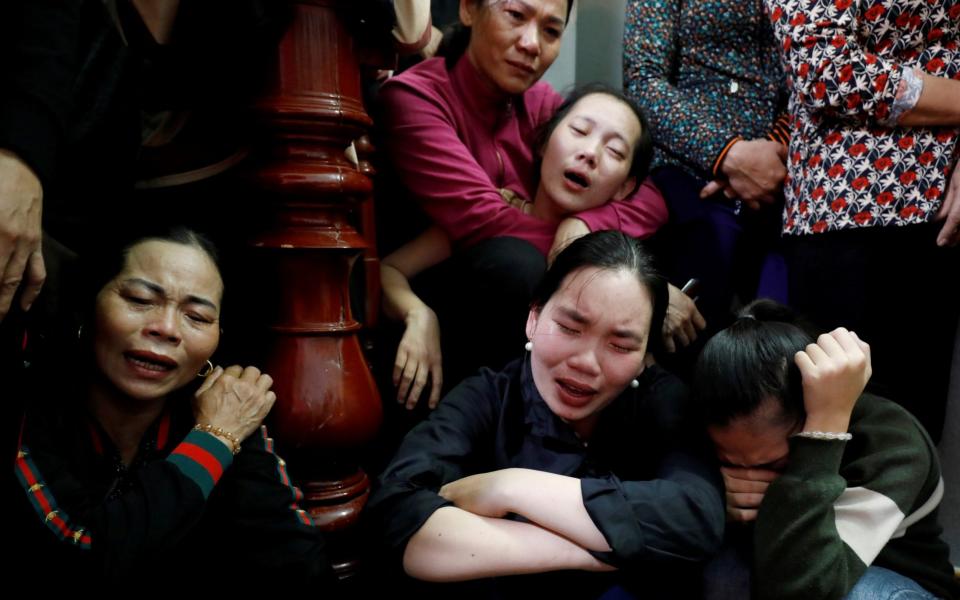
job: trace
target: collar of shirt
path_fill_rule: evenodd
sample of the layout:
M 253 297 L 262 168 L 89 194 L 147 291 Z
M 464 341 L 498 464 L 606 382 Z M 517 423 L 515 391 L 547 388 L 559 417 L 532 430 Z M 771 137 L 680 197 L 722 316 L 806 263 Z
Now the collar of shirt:
M 523 398 L 525 423 L 531 434 L 542 438 L 555 440 L 564 444 L 582 448 L 586 446 L 586 442 L 577 436 L 570 425 L 553 413 L 540 394 L 533 379 L 529 354 L 524 360 L 521 375 L 521 389 Z
M 513 110 L 523 110 L 523 96 L 508 96 L 491 89 L 466 55 L 464 54 L 449 72 L 449 76 L 452 88 L 465 110 L 465 114 L 471 114 L 473 118 L 487 126 L 493 127 L 510 115 Z

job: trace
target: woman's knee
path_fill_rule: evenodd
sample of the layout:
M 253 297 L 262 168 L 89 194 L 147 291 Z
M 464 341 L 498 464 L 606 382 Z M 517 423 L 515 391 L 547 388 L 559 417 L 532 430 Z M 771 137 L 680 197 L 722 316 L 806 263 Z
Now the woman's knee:
M 935 596 L 929 593 L 913 580 L 900 574 L 885 568 L 876 566 L 870 566 L 844 600 L 935 600 Z

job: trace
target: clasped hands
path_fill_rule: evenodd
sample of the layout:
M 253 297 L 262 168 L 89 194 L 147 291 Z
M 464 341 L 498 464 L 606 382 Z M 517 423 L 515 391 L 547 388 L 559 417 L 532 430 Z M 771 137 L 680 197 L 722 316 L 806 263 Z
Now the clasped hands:
M 269 375 L 261 373 L 256 367 L 242 367 L 237 364 L 224 369 L 218 366 L 206 378 L 195 394 L 193 401 L 193 410 L 196 423 L 218 428 L 235 436 L 240 441 L 245 439 L 258 428 L 272 407 L 276 399 L 275 393 L 270 390 L 273 380 Z M 216 436 L 229 447 L 232 445 L 229 440 Z
M 738 140 L 729 149 L 720 166 L 721 177 L 710 182 L 700 191 L 700 197 L 705 198 L 722 191 L 727 198 L 734 199 L 739 198 L 748 207 L 757 211 L 763 204 L 773 204 L 781 196 L 783 183 L 787 173 L 786 169 L 787 149 L 783 144 L 766 139 Z

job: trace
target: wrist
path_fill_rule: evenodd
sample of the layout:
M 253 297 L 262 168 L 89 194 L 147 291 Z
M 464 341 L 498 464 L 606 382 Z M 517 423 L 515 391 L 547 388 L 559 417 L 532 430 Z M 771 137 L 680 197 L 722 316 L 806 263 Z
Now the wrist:
M 843 434 L 847 432 L 849 428 L 850 415 L 814 415 L 807 415 L 802 431 L 803 433 L 818 432 Z
M 225 445 L 230 450 L 233 455 L 239 454 L 241 448 L 240 441 L 236 435 L 221 428 L 207 424 L 196 423 L 193 428 L 194 430 L 207 433 Z
M 713 164 L 712 173 L 714 177 L 728 174 L 728 171 L 732 166 L 736 159 L 731 159 L 731 154 L 736 155 L 742 147 L 735 150 L 736 145 L 744 139 L 738 135 L 729 140 L 718 154 Z

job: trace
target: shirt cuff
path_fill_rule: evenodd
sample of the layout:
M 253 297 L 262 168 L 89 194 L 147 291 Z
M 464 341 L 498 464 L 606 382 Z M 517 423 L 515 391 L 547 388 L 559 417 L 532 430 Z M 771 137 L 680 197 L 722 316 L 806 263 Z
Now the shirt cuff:
M 195 430 L 190 432 L 166 459 L 175 466 L 187 477 L 196 483 L 206 499 L 226 469 L 232 464 L 233 456 L 229 449 L 213 435 L 205 432 Z
M 887 116 L 879 121 L 883 125 L 890 127 L 896 126 L 902 117 L 916 106 L 924 87 L 923 80 L 919 72 L 910 67 L 904 66 L 901 71 L 901 76 L 893 103 Z
M 724 146 L 715 160 L 711 169 L 711 173 L 715 178 L 718 174 L 722 163 L 732 146 L 737 142 L 743 139 L 741 136 L 737 135 L 730 139 Z
M 782 114 L 775 122 L 766 136 L 769 140 L 783 144 L 785 146 L 789 146 L 790 134 L 790 117 L 786 114 Z

